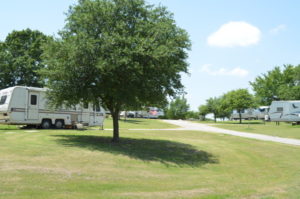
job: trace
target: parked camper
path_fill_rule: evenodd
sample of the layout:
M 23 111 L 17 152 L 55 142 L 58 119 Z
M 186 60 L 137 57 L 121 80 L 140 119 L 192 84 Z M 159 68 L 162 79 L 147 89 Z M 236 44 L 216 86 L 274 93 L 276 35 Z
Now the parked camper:
M 272 121 L 281 122 L 279 121 L 288 122 L 300 122 L 300 101 L 273 101 L 270 107 L 269 116 L 271 121 Z
M 269 112 L 270 107 L 268 106 L 260 106 L 259 108 L 255 110 L 255 113 L 256 119 L 262 120 L 266 120 L 265 119 Z
M 256 119 L 255 109 L 246 109 L 242 111 L 241 114 L 241 119 L 249 120 L 254 119 Z M 231 115 L 230 119 L 233 120 L 238 120 L 240 119 L 240 115 L 239 114 L 235 109 Z
M 9 88 L 0 90 L 0 123 L 10 124 L 33 125 L 39 126 L 46 129 L 54 126 L 57 128 L 62 128 L 67 125 L 74 126 L 79 123 L 88 126 L 92 126 L 103 125 L 105 113 L 103 109 L 98 105 L 93 107 L 91 104 L 81 105 L 76 105 L 75 107 L 69 108 L 62 106 L 62 108 L 53 110 L 49 106 L 47 102 L 46 95 L 47 89 L 43 88 L 25 87 L 19 86 Z
M 147 110 L 137 111 L 122 111 L 120 114 L 121 117 L 125 117 L 125 113 L 126 115 L 126 117 L 133 118 L 145 118 L 156 119 L 160 116 L 164 116 L 164 111 L 162 109 L 155 107 L 148 107 Z
M 268 115 L 269 110 L 269 106 L 260 106 L 259 108 L 255 109 L 252 108 L 248 109 L 242 111 L 241 115 L 242 119 L 248 120 L 255 119 L 259 119 L 264 120 L 266 115 Z M 239 118 L 239 114 L 235 109 L 232 114 L 230 119 L 233 120 L 238 120 Z
M 136 111 L 136 117 L 147 118 L 153 119 L 157 119 L 160 116 L 164 116 L 164 111 L 162 109 L 155 107 L 149 107 L 148 106 L 147 111 Z
M 119 116 L 121 117 L 134 118 L 136 117 L 136 111 L 121 111 Z

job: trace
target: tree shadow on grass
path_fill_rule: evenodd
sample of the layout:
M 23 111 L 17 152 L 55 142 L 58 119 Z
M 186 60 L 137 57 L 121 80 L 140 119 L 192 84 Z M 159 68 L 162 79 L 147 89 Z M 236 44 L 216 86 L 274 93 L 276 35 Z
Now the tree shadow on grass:
M 205 164 L 213 164 L 218 162 L 217 158 L 213 155 L 205 151 L 198 150 L 191 145 L 171 141 L 163 140 L 140 139 L 126 138 L 122 138 L 120 143 L 111 143 L 111 137 L 96 136 L 84 135 L 53 135 L 58 138 L 57 141 L 59 143 L 69 147 L 80 147 L 85 148 L 91 150 L 97 150 L 114 154 L 118 155 L 119 154 L 125 155 L 133 158 L 145 161 L 157 161 L 162 163 L 168 166 L 185 166 L 198 167 Z

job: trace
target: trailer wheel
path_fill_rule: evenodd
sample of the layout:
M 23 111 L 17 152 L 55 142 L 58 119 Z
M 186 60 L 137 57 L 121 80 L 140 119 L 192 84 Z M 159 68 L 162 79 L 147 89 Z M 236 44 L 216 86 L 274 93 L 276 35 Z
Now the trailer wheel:
M 65 123 L 61 120 L 56 120 L 55 123 L 55 127 L 58 129 L 62 129 L 64 124 Z
M 43 120 L 41 125 L 42 129 L 49 129 L 51 126 L 51 121 L 47 119 Z

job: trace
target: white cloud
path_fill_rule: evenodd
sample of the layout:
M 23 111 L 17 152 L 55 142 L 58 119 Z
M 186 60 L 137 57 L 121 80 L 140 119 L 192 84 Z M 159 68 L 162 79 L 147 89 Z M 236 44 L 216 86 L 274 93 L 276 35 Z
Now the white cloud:
M 234 68 L 230 70 L 224 68 L 214 69 L 213 69 L 211 64 L 206 64 L 201 67 L 200 72 L 204 72 L 210 74 L 208 75 L 217 76 L 228 76 L 243 77 L 247 76 L 249 73 L 250 72 L 246 70 L 239 67 Z
M 287 28 L 285 24 L 281 24 L 276 27 L 270 30 L 270 33 L 273 34 L 278 34 L 278 33 L 286 30 Z
M 240 21 L 242 22 L 229 22 L 221 26 L 217 31 L 213 33 L 208 37 L 207 41 L 210 46 L 225 47 L 230 47 L 241 46 L 243 47 L 256 44 L 260 41 L 261 33 L 261 31 L 256 27 L 248 23 L 244 22 Z

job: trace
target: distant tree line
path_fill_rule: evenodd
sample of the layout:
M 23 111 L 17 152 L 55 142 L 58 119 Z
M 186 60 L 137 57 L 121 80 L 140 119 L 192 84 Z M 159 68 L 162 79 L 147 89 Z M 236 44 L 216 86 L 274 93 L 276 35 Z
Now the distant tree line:
M 210 113 L 213 113 L 215 122 L 219 118 L 229 118 L 233 110 L 236 110 L 239 114 L 240 118 L 240 122 L 242 122 L 241 116 L 241 112 L 246 109 L 253 108 L 264 105 L 270 105 L 272 101 L 277 100 L 300 100 L 300 65 L 295 66 L 293 65 L 285 65 L 282 67 L 278 66 L 264 74 L 257 77 L 254 81 L 250 83 L 254 92 L 254 95 L 250 94 L 247 89 L 240 89 L 233 91 L 227 93 L 219 97 L 209 98 L 206 102 L 206 104 L 199 106 L 199 114 L 205 121 L 205 116 Z
M 219 97 L 214 97 L 207 100 L 205 105 L 199 106 L 198 111 L 189 111 L 189 105 L 184 97 L 178 97 L 171 101 L 165 109 L 165 118 L 172 119 L 199 119 L 206 120 L 207 114 L 212 113 L 214 116 L 214 121 L 216 122 L 218 118 L 224 119 L 226 118 L 230 118 L 231 113 L 236 110 L 240 117 L 240 123 L 242 122 L 241 115 L 244 110 L 248 108 L 254 108 L 258 106 L 257 100 L 254 95 L 250 94 L 247 89 L 238 89 L 229 92 Z
M 241 115 L 244 110 L 248 108 L 253 108 L 257 107 L 257 102 L 254 96 L 255 95 L 250 94 L 248 90 L 246 89 L 238 89 L 229 92 L 219 97 L 210 98 L 207 100 L 205 105 L 201 105 L 199 108 L 199 115 L 203 116 L 202 117 L 204 121 L 205 120 L 205 116 L 210 113 L 213 113 L 215 123 L 217 120 L 217 118 L 225 119 L 230 117 L 230 116 L 234 109 L 238 112 L 240 120 L 240 124 L 242 122 Z
M 183 96 L 179 96 L 172 100 L 171 100 L 169 104 L 164 108 L 164 112 L 165 114 L 163 118 L 170 119 L 199 119 L 199 112 L 190 110 L 190 106 L 187 102 L 187 99 Z

